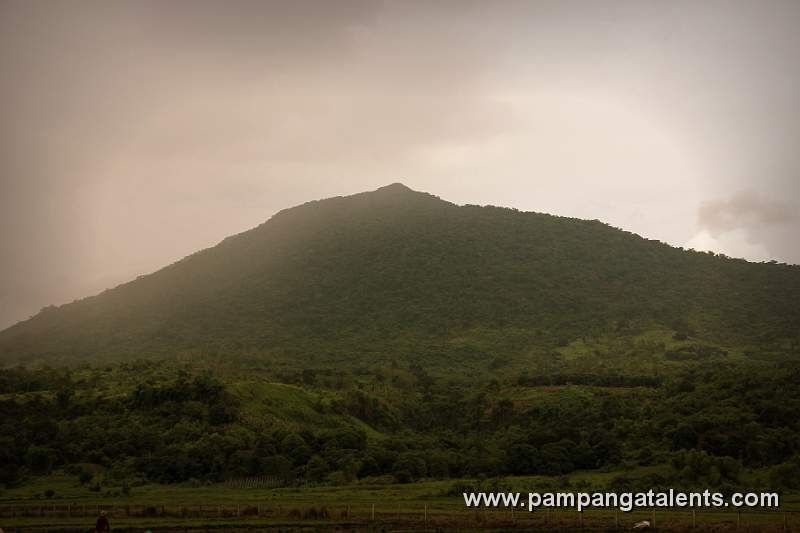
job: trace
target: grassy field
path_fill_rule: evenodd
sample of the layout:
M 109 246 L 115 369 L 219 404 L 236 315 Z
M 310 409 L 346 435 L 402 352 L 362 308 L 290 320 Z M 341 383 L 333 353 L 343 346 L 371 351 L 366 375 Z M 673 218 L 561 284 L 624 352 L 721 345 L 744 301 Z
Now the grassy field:
M 540 509 L 531 514 L 524 509 L 466 509 L 455 480 L 429 481 L 401 484 L 358 483 L 346 486 L 317 486 L 241 489 L 230 484 L 189 485 L 146 485 L 135 487 L 128 496 L 93 493 L 76 483 L 74 477 L 59 474 L 36 479 L 22 487 L 7 490 L 0 495 L 0 526 L 7 531 L 86 531 L 91 527 L 100 509 L 106 510 L 116 531 L 143 531 L 149 528 L 160 531 L 251 530 L 263 529 L 298 530 L 467 530 L 482 529 L 499 531 L 513 529 L 562 530 L 607 530 L 628 529 L 641 520 L 653 520 L 652 509 L 639 509 L 626 513 L 603 509 L 590 509 L 579 514 L 573 509 Z M 687 509 L 657 509 L 655 515 L 657 529 L 667 531 L 685 531 L 695 527 L 702 530 L 731 531 L 738 529 L 756 531 L 784 531 L 800 531 L 800 495 L 790 495 L 783 498 L 780 510 L 730 509 L 700 509 L 694 515 Z M 504 478 L 502 490 L 520 491 L 549 490 L 558 480 L 535 476 Z M 620 472 L 592 473 L 571 476 L 572 492 L 599 485 Z M 55 492 L 51 498 L 41 496 L 48 490 Z
M 373 518 L 369 507 L 348 510 L 318 507 L 318 512 L 329 513 L 323 516 L 307 514 L 313 509 L 291 509 L 281 514 L 271 513 L 262 516 L 234 517 L 179 518 L 174 516 L 126 517 L 110 512 L 111 523 L 115 531 L 208 531 L 213 530 L 238 531 L 267 529 L 285 531 L 396 531 L 413 530 L 424 531 L 477 530 L 500 531 L 517 530 L 556 531 L 614 531 L 629 530 L 640 521 L 653 519 L 650 511 L 638 511 L 624 514 L 605 511 L 588 511 L 581 514 L 567 510 L 538 511 L 534 513 L 512 513 L 507 510 L 473 511 L 433 508 L 429 507 L 426 514 L 424 509 L 377 509 Z M 800 527 L 800 516 L 788 513 L 757 514 L 715 513 L 697 513 L 693 519 L 692 512 L 675 512 L 659 511 L 655 518 L 655 531 L 757 531 L 762 532 L 797 531 Z M 6 527 L 28 532 L 60 532 L 91 531 L 95 517 L 40 517 L 18 518 Z

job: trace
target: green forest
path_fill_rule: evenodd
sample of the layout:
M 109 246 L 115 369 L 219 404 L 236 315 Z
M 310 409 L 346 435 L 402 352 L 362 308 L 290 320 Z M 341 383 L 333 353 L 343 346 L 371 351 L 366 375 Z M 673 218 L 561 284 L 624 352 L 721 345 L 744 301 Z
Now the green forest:
M 604 484 L 610 489 L 691 488 L 800 490 L 800 266 L 760 263 L 674 248 L 603 224 L 497 207 L 458 206 L 396 184 L 374 192 L 314 202 L 280 212 L 269 221 L 152 274 L 71 304 L 50 308 L 0 333 L 0 483 L 9 491 L 60 472 L 89 494 L 124 496 L 152 483 L 199 486 L 264 475 L 280 486 L 340 486 L 353 483 L 406 484 L 428 479 L 452 480 L 453 495 L 465 487 L 535 475 L 563 485 L 578 472 L 611 472 Z
M 667 328 L 707 342 L 733 346 L 761 357 L 800 356 L 800 266 L 780 264 L 756 264 L 707 253 L 682 250 L 601 223 L 494 207 L 458 206 L 396 184 L 372 192 L 313 202 L 279 212 L 265 223 L 148 275 L 95 296 L 61 306 L 45 308 L 31 319 L 0 332 L 0 362 L 16 364 L 130 361 L 141 358 L 229 356 L 287 360 L 308 366 L 324 360 L 385 362 L 414 356 L 431 365 L 471 359 L 525 357 L 530 351 L 545 352 L 585 337 Z
M 553 385 L 529 385 L 529 373 L 481 384 L 428 374 L 420 368 L 402 366 L 335 372 L 301 372 L 298 380 L 285 384 L 267 372 L 218 378 L 212 373 L 158 362 L 140 361 L 103 368 L 49 369 L 7 369 L 0 372 L 0 460 L 4 466 L 1 481 L 10 487 L 61 469 L 89 492 L 124 494 L 145 483 L 211 483 L 252 476 L 273 475 L 279 484 L 407 483 L 427 478 L 460 480 L 524 475 L 567 476 L 578 470 L 626 471 L 641 466 L 661 465 L 646 476 L 615 475 L 609 489 L 714 487 L 723 490 L 760 487 L 782 490 L 800 489 L 799 364 L 691 363 L 647 384 L 601 384 L 598 379 L 552 376 Z M 333 388 L 321 383 L 332 377 Z

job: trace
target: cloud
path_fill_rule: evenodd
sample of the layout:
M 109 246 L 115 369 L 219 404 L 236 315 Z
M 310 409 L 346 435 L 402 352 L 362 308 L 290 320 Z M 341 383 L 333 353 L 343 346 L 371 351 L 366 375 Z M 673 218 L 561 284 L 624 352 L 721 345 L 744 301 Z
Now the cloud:
M 685 244 L 684 248 L 702 251 L 708 251 L 725 254 L 730 257 L 741 258 L 753 261 L 767 261 L 775 258 L 763 244 L 753 242 L 747 231 L 743 229 L 736 229 L 725 233 L 714 236 L 706 230 L 702 230 L 694 236 Z
M 733 230 L 767 226 L 783 225 L 797 222 L 800 217 L 800 213 L 794 208 L 788 204 L 769 199 L 754 191 L 742 191 L 725 200 L 718 200 L 704 203 L 698 210 L 698 222 L 701 227 L 707 229 L 710 234 L 715 237 Z
M 700 205 L 697 214 L 699 230 L 685 245 L 700 250 L 721 252 L 727 255 L 757 261 L 761 261 L 773 259 L 795 263 L 800 263 L 800 247 L 797 243 L 798 224 L 800 224 L 800 206 L 783 201 L 778 201 L 752 190 L 743 190 L 726 199 L 713 200 Z

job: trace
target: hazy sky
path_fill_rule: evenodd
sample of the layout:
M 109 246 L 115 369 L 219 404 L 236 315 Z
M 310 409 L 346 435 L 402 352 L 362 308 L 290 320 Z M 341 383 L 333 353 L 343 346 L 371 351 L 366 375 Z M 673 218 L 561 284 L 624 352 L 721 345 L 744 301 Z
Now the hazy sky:
M 0 328 L 31 315 L 45 305 L 64 303 L 146 273 L 260 223 L 280 209 L 315 199 L 369 190 L 396 181 L 458 203 L 487 204 L 594 219 L 679 246 L 713 250 L 753 260 L 800 260 L 800 1 L 426 1 L 275 1 L 0 1 Z

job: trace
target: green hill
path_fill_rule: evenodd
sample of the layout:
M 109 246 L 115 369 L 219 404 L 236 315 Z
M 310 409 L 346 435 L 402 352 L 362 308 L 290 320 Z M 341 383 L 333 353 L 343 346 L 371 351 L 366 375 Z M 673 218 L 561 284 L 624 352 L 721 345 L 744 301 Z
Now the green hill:
M 137 492 L 154 483 L 234 483 L 264 475 L 284 486 L 378 484 L 454 478 L 442 495 L 459 495 L 465 487 L 509 487 L 498 476 L 537 476 L 537 486 L 570 488 L 568 476 L 587 476 L 598 490 L 692 488 L 800 490 L 800 390 L 797 385 L 800 374 L 800 267 L 755 263 L 673 248 L 599 223 L 492 207 L 460 206 L 393 184 L 373 192 L 309 203 L 277 214 L 270 221 L 154 273 L 91 298 L 46 311 L 0 334 L 0 422 L 0 483 L 16 495 L 69 476 L 71 493 L 87 495 Z M 527 491 L 531 477 L 512 481 Z
M 0 333 L 0 359 L 3 363 L 109 361 L 144 357 L 209 356 L 275 357 L 307 362 L 347 360 L 386 361 L 400 357 L 422 360 L 433 366 L 451 361 L 519 356 L 568 346 L 587 337 L 636 335 L 660 330 L 714 344 L 737 347 L 753 357 L 797 356 L 800 337 L 800 267 L 780 264 L 761 264 L 674 248 L 601 223 L 495 207 L 458 206 L 395 183 L 375 191 L 309 203 L 279 212 L 265 223 L 132 282 L 67 305 L 47 308 L 34 317 Z

